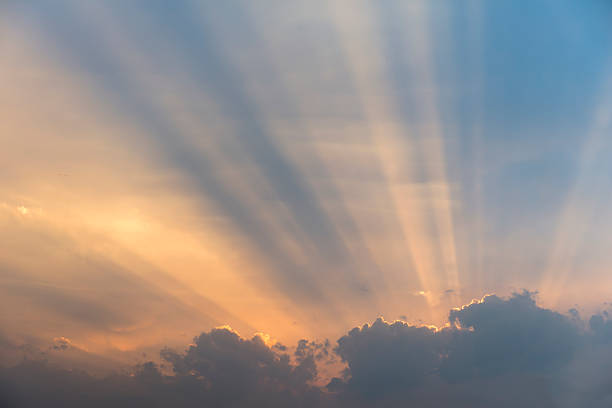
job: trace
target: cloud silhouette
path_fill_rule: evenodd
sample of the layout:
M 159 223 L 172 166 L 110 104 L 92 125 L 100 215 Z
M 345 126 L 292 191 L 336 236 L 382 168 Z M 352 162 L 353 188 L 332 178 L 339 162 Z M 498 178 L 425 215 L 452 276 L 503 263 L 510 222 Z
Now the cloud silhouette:
M 42 361 L 25 361 L 15 367 L 2 369 L 0 376 L 3 406 L 27 407 L 32 406 L 66 407 L 89 406 L 183 407 L 200 406 L 231 407 L 257 407 L 316 406 L 320 405 L 321 390 L 310 384 L 317 374 L 315 359 L 323 350 L 322 346 L 313 342 L 300 342 L 296 350 L 294 364 L 288 354 L 277 352 L 277 348 L 268 346 L 259 334 L 250 339 L 244 339 L 229 328 L 218 328 L 198 336 L 185 352 L 177 352 L 166 348 L 161 351 L 161 356 L 171 367 L 172 375 L 164 375 L 157 364 L 148 362 L 135 366 L 129 374 L 117 374 L 101 379 L 82 371 L 62 369 Z
M 355 407 L 415 405 L 425 407 L 505 407 L 528 406 L 551 407 L 609 407 L 612 400 L 612 322 L 605 313 L 594 315 L 585 323 L 576 313 L 565 315 L 537 306 L 533 293 L 524 291 L 507 298 L 490 295 L 477 302 L 450 311 L 448 325 L 441 329 L 411 325 L 404 322 L 387 322 L 380 318 L 373 323 L 352 329 L 338 340 L 332 351 L 329 342 L 299 341 L 290 355 L 286 346 L 271 344 L 260 334 L 246 340 L 229 328 L 217 328 L 199 335 L 185 351 L 180 352 L 166 348 L 160 352 L 165 364 L 147 362 L 133 367 L 129 373 L 117 373 L 103 378 L 95 377 L 83 371 L 62 369 L 44 361 L 26 360 L 15 366 L 0 369 L 0 385 L 4 406 L 25 407 L 43 406 L 54 407 L 98 406 L 135 407 L 182 407 L 203 406 L 226 407 Z M 334 378 L 325 386 L 317 385 L 318 373 L 317 366 L 338 356 L 347 365 L 342 377 Z
M 348 366 L 344 379 L 334 378 L 327 387 L 338 394 L 339 401 L 346 405 L 357 406 L 380 406 L 413 403 L 419 406 L 552 406 L 605 406 L 612 396 L 604 387 L 608 383 L 605 369 L 612 361 L 609 345 L 612 338 L 612 324 L 604 314 L 591 317 L 589 330 L 584 329 L 585 324 L 575 315 L 568 316 L 536 306 L 533 293 L 524 291 L 505 299 L 490 294 L 480 301 L 449 312 L 449 326 L 438 330 L 426 327 L 415 327 L 402 322 L 389 323 L 379 318 L 373 324 L 353 329 L 339 340 L 336 351 Z M 579 378 L 593 378 L 586 383 Z M 573 401 L 574 405 L 567 405 L 567 401 Z
M 411 326 L 403 322 L 388 323 L 379 318 L 370 326 L 366 324 L 362 327 L 353 329 L 349 333 L 338 340 L 337 354 L 348 364 L 347 374 L 350 378 L 347 383 L 349 391 L 372 398 L 391 392 L 399 388 L 413 387 L 417 385 L 434 372 L 439 365 L 442 351 L 440 337 L 431 328 Z
M 441 373 L 446 379 L 459 381 L 469 377 L 485 377 L 503 374 L 510 372 L 539 372 L 556 369 L 569 362 L 580 345 L 582 339 L 575 325 L 568 317 L 555 312 L 537 307 L 531 293 L 523 292 L 505 300 L 493 295 L 485 297 L 482 301 L 450 312 L 449 320 L 453 325 L 470 329 L 455 331 L 451 337 L 446 357 L 441 368 Z

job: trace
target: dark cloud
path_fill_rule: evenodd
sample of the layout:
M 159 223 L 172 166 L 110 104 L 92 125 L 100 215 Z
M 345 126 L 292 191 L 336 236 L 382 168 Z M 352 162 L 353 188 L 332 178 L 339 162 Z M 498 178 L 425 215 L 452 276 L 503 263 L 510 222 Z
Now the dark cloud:
M 398 388 L 411 387 L 419 384 L 428 376 L 432 374 L 439 365 L 441 350 L 438 337 L 434 331 L 428 328 L 411 326 L 403 322 L 388 323 L 379 318 L 371 326 L 367 325 L 352 330 L 346 335 L 339 339 L 336 351 L 343 360 L 348 363 L 348 372 L 351 376 L 347 384 L 349 391 L 371 398 L 376 398 Z
M 25 407 L 127 406 L 134 407 L 190 407 L 195 406 L 234 407 L 379 407 L 383 406 L 456 407 L 609 407 L 612 399 L 612 323 L 605 313 L 594 315 L 585 323 L 574 313 L 562 314 L 539 307 L 529 291 L 506 298 L 491 295 L 478 302 L 450 311 L 448 325 L 441 329 L 415 326 L 402 322 L 387 322 L 380 318 L 370 325 L 355 328 L 339 339 L 334 350 L 328 341 L 320 343 L 304 339 L 291 349 L 280 344 L 270 345 L 259 335 L 246 340 L 228 328 L 221 328 L 202 333 L 185 351 L 161 350 L 163 365 L 147 362 L 138 365 L 129 372 L 98 378 L 81 371 L 61 369 L 51 364 L 30 359 L 10 368 L 2 368 L 0 384 L 4 406 Z M 318 386 L 318 366 L 333 360 L 337 356 L 347 365 L 342 378 L 334 378 L 325 386 Z M 59 337 L 55 342 L 57 347 L 70 348 L 69 340 Z
M 555 312 L 537 307 L 531 293 L 525 292 L 505 300 L 493 295 L 485 297 L 482 302 L 473 304 L 458 310 L 451 311 L 449 319 L 453 325 L 471 329 L 454 332 L 447 351 L 448 356 L 441 367 L 441 375 L 450 380 L 460 380 L 469 377 L 477 377 L 498 375 L 510 372 L 539 372 L 558 369 L 572 358 L 582 340 L 576 326 L 568 317 Z
M 412 326 L 402 322 L 389 323 L 379 318 L 373 324 L 353 329 L 339 340 L 336 352 L 348 366 L 344 379 L 336 378 L 327 387 L 336 393 L 343 404 L 354 406 L 394 406 L 412 403 L 418 406 L 525 406 L 583 406 L 604 407 L 612 396 L 612 392 L 606 391 L 606 367 L 612 367 L 612 349 L 607 346 L 612 339 L 612 324 L 604 314 L 590 318 L 590 330 L 586 330 L 577 313 L 565 315 L 536 306 L 533 292 L 523 292 L 506 299 L 493 295 L 449 313 L 449 325 L 441 330 Z M 577 379 L 587 377 L 594 378 L 586 383 Z M 567 405 L 567 401 L 574 401 L 574 405 Z
M 299 352 L 297 364 L 291 364 L 289 354 L 278 354 L 264 342 L 260 336 L 256 336 L 249 340 L 244 340 L 234 332 L 227 329 L 215 329 L 208 333 L 203 333 L 195 339 L 195 343 L 184 353 L 178 353 L 167 349 L 162 351 L 162 357 L 171 364 L 178 381 L 199 382 L 199 387 L 210 391 L 210 395 L 214 395 L 216 406 L 243 406 L 254 400 L 265 400 L 271 395 L 307 394 L 311 388 L 308 383 L 314 379 L 317 373 L 313 355 L 315 350 L 298 347 Z
M 289 355 L 277 353 L 273 347 L 269 347 L 259 335 L 247 341 L 233 331 L 223 328 L 200 334 L 186 351 L 178 352 L 168 349 L 161 350 L 161 356 L 173 371 L 172 375 L 163 375 L 161 367 L 150 361 L 134 367 L 131 373 L 117 374 L 100 379 L 80 371 L 63 369 L 42 361 L 26 360 L 17 366 L 2 369 L 0 380 L 2 395 L 1 406 L 28 407 L 79 407 L 84 406 L 95 407 L 122 406 L 129 407 L 193 407 L 197 406 L 226 407 L 308 407 L 321 405 L 322 391 L 310 384 L 317 374 L 315 362 L 316 356 L 323 348 L 320 344 L 308 342 L 299 344 L 293 364 Z M 63 339 L 58 339 L 60 347 L 66 343 Z

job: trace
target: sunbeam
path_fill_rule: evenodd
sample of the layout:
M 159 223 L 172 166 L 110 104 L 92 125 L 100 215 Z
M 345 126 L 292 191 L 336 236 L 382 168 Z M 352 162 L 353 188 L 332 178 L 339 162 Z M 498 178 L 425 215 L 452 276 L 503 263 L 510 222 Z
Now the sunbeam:
M 609 138 L 612 122 L 612 101 L 609 97 L 612 86 L 611 78 L 606 78 L 606 82 L 601 86 L 603 99 L 593 113 L 592 124 L 580 153 L 576 167 L 575 180 L 568 193 L 561 211 L 547 267 L 542 277 L 541 288 L 546 300 L 553 306 L 558 306 L 560 298 L 569 294 L 567 286 L 570 276 L 578 271 L 579 267 L 578 263 L 581 247 L 588 244 L 588 237 L 594 228 L 595 219 L 605 205 L 600 201 L 589 195 L 590 191 L 596 190 L 606 183 L 608 178 L 602 171 L 602 163 L 608 163 L 608 157 L 606 153 L 610 148 Z M 606 203 L 610 197 L 604 196 Z

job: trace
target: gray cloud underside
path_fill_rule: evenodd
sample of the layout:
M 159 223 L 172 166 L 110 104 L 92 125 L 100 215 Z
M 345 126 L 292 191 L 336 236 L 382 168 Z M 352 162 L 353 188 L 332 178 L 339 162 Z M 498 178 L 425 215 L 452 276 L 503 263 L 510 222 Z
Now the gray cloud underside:
M 135 367 L 130 374 L 120 373 L 101 379 L 76 370 L 60 369 L 42 361 L 28 360 L 16 366 L 2 369 L 0 381 L 4 406 L 25 407 L 127 406 L 134 407 L 182 407 L 203 406 L 226 407 L 368 407 L 372 406 L 467 407 L 510 407 L 527 406 L 550 407 L 608 407 L 612 401 L 612 375 L 612 323 L 604 312 L 584 321 L 575 312 L 565 315 L 537 306 L 531 293 L 524 292 L 505 299 L 493 295 L 449 314 L 450 326 L 438 331 L 401 322 L 388 323 L 381 319 L 350 331 L 338 340 L 333 351 L 329 343 L 299 342 L 292 357 L 282 345 L 270 347 L 259 337 L 244 339 L 228 329 L 216 329 L 200 334 L 184 353 L 164 348 L 160 354 L 165 363 L 161 366 L 148 362 Z M 348 365 L 342 378 L 334 378 L 324 387 L 316 386 L 317 367 L 338 357 Z

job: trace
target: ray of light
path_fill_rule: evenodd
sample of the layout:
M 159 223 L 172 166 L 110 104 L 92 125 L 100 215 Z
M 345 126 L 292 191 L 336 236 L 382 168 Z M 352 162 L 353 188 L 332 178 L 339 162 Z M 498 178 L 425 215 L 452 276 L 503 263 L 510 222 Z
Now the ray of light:
M 597 107 L 593 115 L 592 127 L 587 136 L 578 159 L 575 180 L 568 193 L 562 208 L 548 261 L 548 265 L 541 278 L 540 287 L 546 301 L 557 308 L 563 295 L 568 293 L 567 285 L 570 275 L 576 271 L 580 250 L 587 240 L 590 231 L 598 211 L 599 201 L 592 194 L 603 181 L 599 164 L 609 159 L 601 156 L 604 146 L 608 145 L 610 128 L 612 121 L 612 101 L 609 97 L 612 86 L 612 80 L 608 77 L 606 83 L 602 87 L 604 96 L 602 101 Z
M 431 262 L 434 255 L 423 220 L 424 209 L 420 207 L 419 191 L 411 190 L 411 171 L 407 163 L 412 152 L 406 140 L 402 138 L 402 130 L 399 125 L 396 111 L 389 97 L 392 93 L 386 81 L 382 80 L 385 71 L 384 56 L 380 54 L 378 42 L 383 41 L 377 35 L 379 29 L 371 17 L 374 13 L 369 2 L 361 2 L 358 7 L 340 7 L 341 3 L 333 3 L 331 6 L 351 74 L 365 114 L 371 140 L 379 157 L 379 164 L 383 173 L 391 202 L 390 205 L 401 228 L 401 238 L 407 251 L 399 261 L 414 268 L 419 279 L 421 293 L 431 293 L 434 285 L 431 272 L 434 268 Z M 398 276 L 390 276 L 389 279 L 397 282 L 403 280 Z
M 438 241 L 442 263 L 440 266 L 445 274 L 445 284 L 456 291 L 460 288 L 459 274 L 455 244 L 455 238 L 452 208 L 451 186 L 447 178 L 445 149 L 443 136 L 440 126 L 441 119 L 438 110 L 436 97 L 437 93 L 434 72 L 431 37 L 426 24 L 428 20 L 428 3 L 424 1 L 417 1 L 401 8 L 411 20 L 410 29 L 411 35 L 406 36 L 410 53 L 416 63 L 414 67 L 416 77 L 430 88 L 430 92 L 423 92 L 421 101 L 426 127 L 421 130 L 423 134 L 418 137 L 423 141 L 422 152 L 425 156 L 425 164 L 428 177 L 435 182 L 429 184 L 430 204 L 433 209 Z
M 346 297 L 351 298 L 355 303 L 362 299 L 369 309 L 377 310 L 379 301 L 376 297 L 381 288 L 374 292 L 380 271 L 364 242 L 363 232 L 359 230 L 345 203 L 338 184 L 333 179 L 333 165 L 323 162 L 321 155 L 312 141 L 317 139 L 316 131 L 322 127 L 312 127 L 315 122 L 309 115 L 308 104 L 321 97 L 290 77 L 287 73 L 293 72 L 295 63 L 278 54 L 286 49 L 274 47 L 274 38 L 283 37 L 276 31 L 268 32 L 266 24 L 257 24 L 266 19 L 258 14 L 258 10 L 244 3 L 247 14 L 241 18 L 241 26 L 252 43 L 251 47 L 258 50 L 257 59 L 268 76 L 275 79 L 261 89 L 257 81 L 249 81 L 251 64 L 241 63 L 240 57 L 242 53 L 228 57 L 233 65 L 237 67 L 253 102 L 259 108 L 262 121 L 274 143 L 278 144 L 284 154 L 304 179 L 321 209 L 327 223 L 332 225 L 337 234 L 326 236 L 325 240 L 340 241 L 337 259 L 326 259 L 317 248 L 310 254 L 313 268 L 342 271 L 338 275 L 341 279 L 336 282 L 326 273 L 321 282 L 321 286 L 329 286 L 333 294 L 330 299 L 337 302 L 337 307 L 346 306 Z M 206 18 L 206 10 L 201 10 L 203 25 L 212 24 L 211 18 Z M 289 120 L 282 120 L 275 111 L 280 107 Z M 344 285 L 348 289 L 345 293 L 339 293 Z M 292 140 L 293 135 L 302 142 L 297 143 Z M 312 175 L 312 169 L 316 169 L 316 177 Z M 277 4 L 281 10 L 285 5 Z M 275 30 L 283 29 L 275 26 Z
M 115 220 L 118 222 L 114 222 L 110 223 L 110 225 L 115 227 L 119 227 L 118 233 L 119 231 L 121 234 L 130 233 L 130 234 L 127 234 L 133 238 L 134 238 L 134 234 L 131 234 L 134 230 L 135 229 L 130 227 L 135 227 L 136 224 L 134 224 L 133 220 L 128 220 L 127 224 L 119 222 L 121 220 Z M 105 224 L 105 222 L 101 217 L 100 220 L 100 224 Z M 122 61 L 120 57 L 116 58 L 120 61 Z M 224 251 L 227 253 L 231 253 L 231 251 Z M 189 241 L 185 241 L 186 244 Z M 179 128 L 181 127 L 176 127 Z

